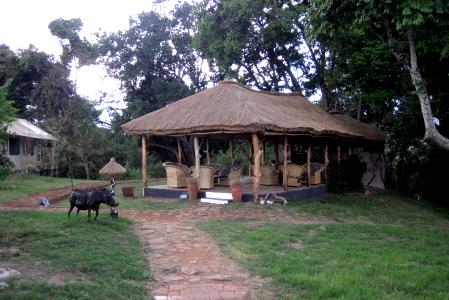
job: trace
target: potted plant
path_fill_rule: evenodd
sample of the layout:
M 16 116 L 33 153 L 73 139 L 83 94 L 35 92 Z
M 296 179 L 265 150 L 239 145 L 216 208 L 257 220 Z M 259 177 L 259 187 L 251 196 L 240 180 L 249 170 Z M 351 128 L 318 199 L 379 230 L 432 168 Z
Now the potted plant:
M 236 202 L 241 202 L 242 200 L 243 189 L 242 188 L 242 184 L 240 180 L 241 179 L 232 179 L 230 183 L 231 195 L 232 193 L 233 201 Z
M 198 179 L 194 177 L 188 177 L 187 180 L 187 187 L 190 201 L 191 200 L 196 200 L 198 196 Z

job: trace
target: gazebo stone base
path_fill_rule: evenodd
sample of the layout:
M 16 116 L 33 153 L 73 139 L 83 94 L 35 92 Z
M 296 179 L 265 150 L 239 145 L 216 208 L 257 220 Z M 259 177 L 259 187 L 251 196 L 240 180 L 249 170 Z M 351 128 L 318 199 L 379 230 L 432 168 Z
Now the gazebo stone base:
M 260 195 L 262 197 L 268 193 L 272 193 L 287 198 L 288 201 L 301 201 L 319 196 L 327 193 L 327 185 L 322 184 L 306 187 L 289 188 L 287 192 L 283 190 L 282 186 L 261 186 Z M 171 188 L 164 185 L 160 185 L 158 186 L 153 186 L 144 188 L 144 197 L 167 198 L 187 199 L 187 188 Z M 253 201 L 253 195 L 250 187 L 247 188 L 244 186 L 242 201 L 245 202 Z M 213 189 L 207 191 L 212 192 L 228 192 L 230 195 L 230 191 L 228 187 L 216 187 Z M 199 191 L 198 196 L 200 198 L 206 197 L 206 191 Z

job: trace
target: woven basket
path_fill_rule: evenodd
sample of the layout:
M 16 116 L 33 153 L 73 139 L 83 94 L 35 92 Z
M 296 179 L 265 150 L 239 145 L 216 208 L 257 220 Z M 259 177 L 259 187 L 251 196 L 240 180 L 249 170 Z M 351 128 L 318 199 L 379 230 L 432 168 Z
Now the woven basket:
M 302 166 L 295 164 L 291 163 L 287 164 L 287 184 L 288 186 L 297 187 L 301 186 L 301 182 L 303 178 L 307 173 L 307 169 Z M 282 173 L 283 171 L 283 166 L 281 165 L 280 164 L 279 169 Z
M 190 174 L 189 169 L 185 166 L 172 163 L 164 163 L 165 171 L 166 169 L 167 181 L 167 186 L 169 187 L 178 188 L 183 187 L 187 187 L 187 178 Z
M 214 188 L 214 175 L 216 171 L 216 168 L 212 166 L 208 165 L 203 165 L 201 166 L 200 166 L 199 187 L 201 189 L 210 189 Z M 195 168 L 195 167 L 191 168 L 194 172 Z
M 261 175 L 260 184 L 263 185 L 278 185 L 278 171 L 274 168 L 270 166 L 264 165 L 262 166 L 261 167 Z

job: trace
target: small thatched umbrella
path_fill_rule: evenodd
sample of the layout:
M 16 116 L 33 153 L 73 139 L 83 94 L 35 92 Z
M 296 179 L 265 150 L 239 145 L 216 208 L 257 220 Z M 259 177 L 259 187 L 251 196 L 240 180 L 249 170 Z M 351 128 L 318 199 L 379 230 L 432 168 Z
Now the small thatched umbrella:
M 103 176 L 108 176 L 106 175 L 112 176 L 117 175 L 124 174 L 127 172 L 125 168 L 123 166 L 116 162 L 114 157 L 112 157 L 108 163 L 99 171 L 99 174 Z

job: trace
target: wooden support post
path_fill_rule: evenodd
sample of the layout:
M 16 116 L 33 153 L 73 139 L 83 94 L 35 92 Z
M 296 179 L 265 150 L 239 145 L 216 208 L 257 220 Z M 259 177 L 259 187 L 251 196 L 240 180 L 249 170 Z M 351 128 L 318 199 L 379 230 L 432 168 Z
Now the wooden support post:
M 254 168 L 253 185 L 253 189 L 254 201 L 258 201 L 259 196 L 259 192 L 261 173 L 261 161 L 262 151 L 260 151 L 260 144 L 258 135 L 254 132 L 252 135 L 252 143 L 254 151 Z
M 234 165 L 234 154 L 233 147 L 232 138 L 229 143 L 230 150 L 231 164 L 232 165 Z
M 210 159 L 209 144 L 209 140 L 207 137 L 206 142 L 206 152 L 207 164 L 210 164 Z
M 143 188 L 144 188 L 148 186 L 147 167 L 147 148 L 146 137 L 144 136 L 142 136 L 142 182 Z
M 325 142 L 324 153 L 324 175 L 325 181 L 327 184 L 327 169 L 329 161 L 328 154 L 328 141 Z
M 195 166 L 194 177 L 197 179 L 199 179 L 200 173 L 200 150 L 198 138 L 196 135 L 194 138 L 194 144 L 195 162 Z
M 279 161 L 279 144 L 277 138 L 276 139 L 274 145 L 275 159 L 276 165 Z
M 311 156 L 312 154 L 311 147 L 312 149 L 310 141 L 308 144 L 307 151 L 307 186 L 310 186 L 311 176 Z
M 264 139 L 263 144 L 263 152 L 262 161 L 262 165 L 264 165 L 266 161 L 266 142 Z
M 340 146 L 338 143 L 337 148 L 337 162 L 340 162 L 341 156 Z
M 249 139 L 250 151 L 250 159 L 249 172 L 249 176 L 253 176 L 253 172 L 254 158 L 254 149 L 253 147 L 251 138 Z
M 283 145 L 283 182 L 284 190 L 287 191 L 288 189 L 288 183 L 287 164 L 287 155 L 288 137 L 286 136 L 284 136 Z
M 178 163 L 180 163 L 181 165 L 182 161 L 182 152 L 181 145 L 179 137 L 177 137 L 178 154 Z
M 348 152 L 349 156 L 353 155 L 352 154 L 352 145 L 349 145 Z

